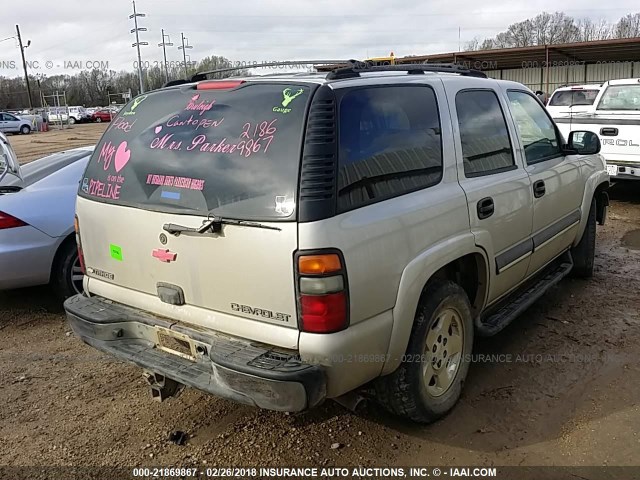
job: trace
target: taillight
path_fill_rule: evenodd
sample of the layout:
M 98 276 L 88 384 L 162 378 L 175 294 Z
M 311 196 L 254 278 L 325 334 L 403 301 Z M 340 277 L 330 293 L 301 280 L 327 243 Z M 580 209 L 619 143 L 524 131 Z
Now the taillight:
M 81 241 L 79 226 L 79 222 L 77 214 L 74 219 L 74 224 L 76 240 L 78 252 L 79 261 L 81 269 L 83 274 L 86 274 L 85 262 L 82 248 Z
M 230 81 L 204 81 L 197 84 L 196 89 L 199 90 L 225 89 L 231 89 L 236 87 L 245 82 L 242 80 Z
M 301 331 L 313 333 L 330 333 L 342 330 L 348 327 L 349 319 L 349 308 L 348 285 L 344 263 L 341 254 L 332 252 L 323 252 L 303 253 L 296 255 L 296 276 L 299 310 L 299 322 Z
M 8 229 L 17 227 L 26 226 L 27 224 L 21 220 L 6 213 L 0 211 L 0 230 L 4 229 Z

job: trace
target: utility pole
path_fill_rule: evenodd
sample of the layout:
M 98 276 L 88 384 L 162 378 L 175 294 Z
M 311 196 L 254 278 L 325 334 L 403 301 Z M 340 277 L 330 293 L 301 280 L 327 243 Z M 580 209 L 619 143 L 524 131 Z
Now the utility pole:
M 188 44 L 188 40 L 184 35 L 184 33 L 181 33 L 182 42 L 182 46 L 180 47 L 179 45 L 178 49 L 183 51 L 184 66 L 185 72 L 185 79 L 187 79 L 188 75 L 187 64 L 186 53 L 186 49 L 191 49 L 194 47 Z M 186 39 L 186 43 L 185 45 L 185 41 Z
M 140 46 L 144 46 L 148 45 L 148 42 L 140 42 L 139 37 L 139 32 L 148 30 L 145 28 L 139 28 L 137 20 L 138 17 L 145 17 L 146 15 L 141 13 L 137 13 L 136 9 L 135 0 L 133 0 L 133 14 L 129 16 L 129 19 L 134 19 L 134 24 L 135 28 L 131 30 L 131 33 L 135 33 L 136 37 L 136 42 L 131 45 L 137 48 L 138 66 L 138 71 L 140 91 L 141 95 L 144 91 L 143 79 L 142 70 L 142 63 L 141 59 Z
M 32 109 L 33 105 L 30 85 L 28 75 L 27 66 L 24 53 L 25 49 L 30 46 L 31 42 L 32 41 L 28 40 L 27 45 L 23 47 L 19 25 L 16 25 L 17 36 L 21 53 L 22 61 L 23 65 L 26 84 L 29 100 L 29 108 Z
M 170 36 L 165 34 L 163 28 L 162 31 L 162 43 L 159 43 L 158 46 L 163 48 L 164 64 L 165 78 L 165 82 L 166 84 L 169 80 L 167 61 L 166 50 L 166 46 L 172 46 L 174 45 L 170 41 Z M 169 41 L 164 40 L 166 39 L 169 40 Z

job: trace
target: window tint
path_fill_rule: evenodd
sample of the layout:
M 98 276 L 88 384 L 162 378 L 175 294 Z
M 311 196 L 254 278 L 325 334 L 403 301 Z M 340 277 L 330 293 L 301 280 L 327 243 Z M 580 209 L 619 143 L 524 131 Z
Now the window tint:
M 496 94 L 491 91 L 461 91 L 456 96 L 456 106 L 464 164 L 464 171 L 467 176 L 475 176 L 499 172 L 514 166 L 514 159 L 505 119 Z
M 607 88 L 602 97 L 598 106 L 598 110 L 627 110 L 636 111 L 640 110 L 640 85 L 612 85 Z
M 583 106 L 592 105 L 600 90 L 565 90 L 563 91 L 559 91 L 554 94 L 549 103 L 549 106 Z
M 159 90 L 137 97 L 124 108 L 112 122 L 95 149 L 80 186 L 79 195 L 98 201 L 158 211 L 191 214 L 210 214 L 248 220 L 292 219 L 295 207 L 302 139 L 307 105 L 311 95 L 311 86 L 284 83 L 249 82 L 239 88 L 196 91 L 188 88 Z
M 346 93 L 340 102 L 338 202 L 339 212 L 434 185 L 440 181 L 442 174 L 442 154 L 440 122 L 435 95 L 431 88 L 423 86 L 396 86 L 352 90 Z
M 517 125 L 523 145 L 527 163 L 534 163 L 541 160 L 558 155 L 561 151 L 561 149 L 553 122 L 547 115 L 544 109 L 537 100 L 527 93 L 515 91 L 510 91 L 508 94 L 514 119 Z

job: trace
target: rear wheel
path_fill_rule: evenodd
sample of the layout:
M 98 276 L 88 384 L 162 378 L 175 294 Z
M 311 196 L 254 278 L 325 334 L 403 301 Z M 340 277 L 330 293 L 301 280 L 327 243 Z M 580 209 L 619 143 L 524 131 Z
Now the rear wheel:
M 582 237 L 578 245 L 572 248 L 571 252 L 574 265 L 571 273 L 573 277 L 582 278 L 588 278 L 593 276 L 596 240 L 596 202 L 594 198 L 591 203 L 586 226 Z
M 463 384 L 468 372 L 470 355 L 473 342 L 473 321 L 469 301 L 465 292 L 459 285 L 449 281 L 438 280 L 430 283 L 424 292 L 418 308 L 406 353 L 400 366 L 395 372 L 379 379 L 376 383 L 376 395 L 379 400 L 390 412 L 421 423 L 430 423 L 445 415 L 457 402 L 461 394 Z
M 97 117 L 95 120 L 95 122 L 99 123 L 103 122 L 102 121 L 101 117 Z
M 82 283 L 83 277 L 75 241 L 66 241 L 60 248 L 56 257 L 52 271 L 51 278 L 51 284 L 58 297 L 63 300 L 77 294 L 82 293 L 83 289 Z
M 31 130 L 30 126 L 26 125 L 22 125 L 24 126 L 21 126 L 20 131 L 21 134 L 29 134 Z

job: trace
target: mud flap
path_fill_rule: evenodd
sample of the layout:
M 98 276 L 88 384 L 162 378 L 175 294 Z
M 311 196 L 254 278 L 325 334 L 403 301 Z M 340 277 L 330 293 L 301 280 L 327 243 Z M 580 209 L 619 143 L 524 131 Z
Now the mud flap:
M 609 197 L 608 192 L 602 191 L 596 199 L 596 219 L 599 225 L 604 225 L 606 220 L 607 215 L 607 211 L 609 204 Z

